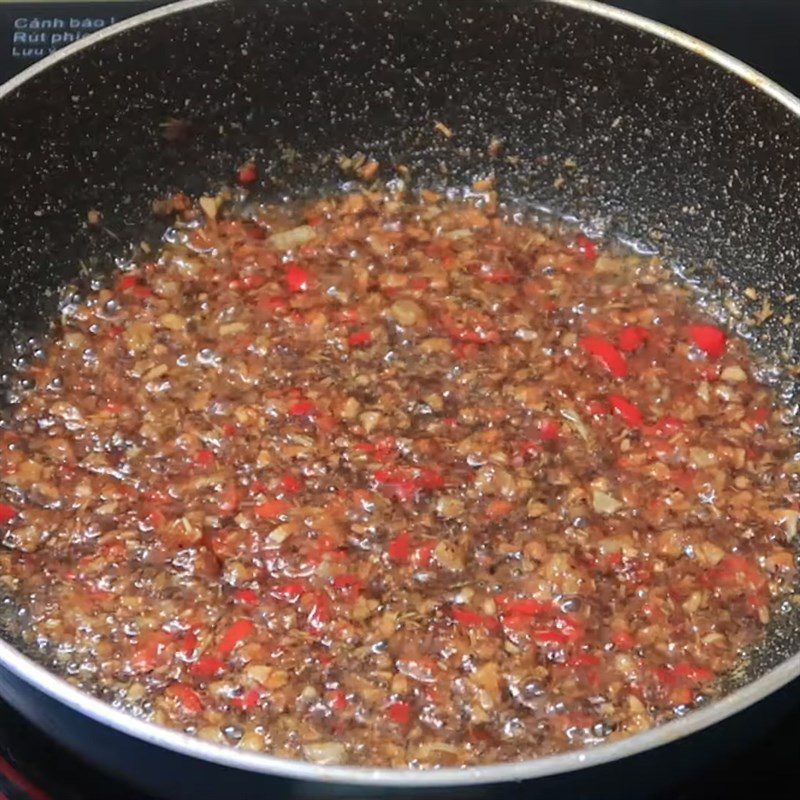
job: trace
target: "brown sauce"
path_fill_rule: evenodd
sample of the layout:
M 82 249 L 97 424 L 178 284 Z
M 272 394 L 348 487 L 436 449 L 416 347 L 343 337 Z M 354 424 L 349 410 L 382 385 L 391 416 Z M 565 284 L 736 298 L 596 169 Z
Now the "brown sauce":
M 762 638 L 773 600 L 791 585 L 798 498 L 791 485 L 793 443 L 743 343 L 704 317 L 656 259 L 603 250 L 581 234 L 558 236 L 504 219 L 495 208 L 445 202 L 428 192 L 420 202 L 360 193 L 323 201 L 301 212 L 267 207 L 251 218 L 226 218 L 214 203 L 180 211 L 176 240 L 155 257 L 70 308 L 42 358 L 32 364 L 0 435 L 0 583 L 29 614 L 25 640 L 51 653 L 69 679 L 148 719 L 230 745 L 321 762 L 420 767 L 465 765 L 528 758 L 631 735 L 703 703 L 743 649 Z

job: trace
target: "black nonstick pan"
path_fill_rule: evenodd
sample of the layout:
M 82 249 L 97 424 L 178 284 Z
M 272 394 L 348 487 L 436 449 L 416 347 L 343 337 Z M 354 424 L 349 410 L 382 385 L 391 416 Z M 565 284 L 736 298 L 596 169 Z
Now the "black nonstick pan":
M 788 406 L 796 404 L 795 295 L 800 295 L 800 101 L 734 59 L 671 29 L 588 0 L 272 0 L 189 0 L 135 18 L 64 49 L 0 88 L 0 319 L 5 365 L 24 357 L 28 337 L 44 329 L 65 284 L 131 255 L 131 246 L 159 235 L 151 216 L 151 199 L 178 190 L 204 194 L 229 180 L 245 157 L 259 160 L 264 197 L 299 197 L 337 191 L 343 179 L 336 158 L 362 151 L 386 167 L 405 164 L 419 186 L 462 186 L 493 172 L 505 197 L 542 213 L 566 217 L 645 250 L 662 252 L 712 304 L 724 302 L 737 330 L 750 336 Z M 787 602 L 765 643 L 735 678 L 726 697 L 661 728 L 594 749 L 508 765 L 424 772 L 320 766 L 222 748 L 136 720 L 79 691 L 14 648 L 14 607 L 2 606 L 6 639 L 0 643 L 0 694 L 43 729 L 85 758 L 156 794 L 184 799 L 316 796 L 478 796 L 488 785 L 501 794 L 524 779 L 526 796 L 627 796 L 644 793 L 723 750 L 738 747 L 798 696 L 800 668 L 800 605 Z M 769 317 L 742 292 L 748 286 L 770 300 Z M 102 211 L 103 226 L 87 226 L 88 210 Z

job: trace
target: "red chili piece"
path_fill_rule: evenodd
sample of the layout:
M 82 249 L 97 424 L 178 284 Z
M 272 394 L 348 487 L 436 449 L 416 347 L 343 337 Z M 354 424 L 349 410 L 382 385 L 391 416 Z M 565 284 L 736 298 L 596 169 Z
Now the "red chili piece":
M 8 522 L 17 516 L 18 512 L 15 508 L 9 505 L 0 503 L 0 524 Z
M 515 272 L 511 270 L 495 269 L 496 270 L 486 269 L 481 269 L 478 274 L 484 280 L 490 283 L 494 283 L 503 284 L 512 283 L 517 280 L 517 276 Z
M 411 555 L 411 540 L 409 532 L 404 531 L 389 543 L 388 552 L 390 559 L 398 563 L 407 563 Z
M 310 275 L 308 271 L 295 262 L 291 262 L 288 266 L 286 274 L 286 281 L 289 291 L 294 293 L 307 291 L 310 281 Z
M 145 518 L 146 523 L 150 526 L 150 528 L 155 530 L 159 529 L 165 525 L 167 521 L 166 515 L 158 509 L 155 509 L 147 514 Z
M 308 626 L 314 630 L 319 631 L 331 620 L 330 603 L 328 596 L 323 592 L 319 592 L 314 597 L 314 602 L 308 616 Z
M 300 477 L 290 474 L 286 474 L 281 481 L 281 485 L 284 492 L 290 494 L 296 494 L 303 490 L 304 484 Z
M 625 352 L 633 352 L 640 348 L 645 343 L 649 337 L 649 332 L 646 328 L 639 326 L 626 326 L 620 333 L 618 340 L 619 349 Z
M 663 417 L 653 426 L 652 431 L 655 435 L 668 438 L 680 432 L 685 428 L 685 424 L 680 420 L 674 417 L 668 416 Z
M 240 278 L 229 281 L 229 288 L 234 290 L 243 289 L 247 289 L 247 290 L 260 288 L 262 286 L 266 283 L 266 277 L 259 274 L 248 274 L 240 277 Z
M 523 598 L 519 599 L 502 595 L 498 595 L 495 599 L 496 605 L 500 608 L 501 612 L 516 615 L 531 616 L 541 614 L 551 609 L 551 604 L 541 602 L 532 598 Z
M 131 293 L 138 299 L 143 300 L 148 298 L 153 295 L 153 290 L 147 286 L 139 285 L 135 286 L 131 289 Z
M 261 692 L 257 689 L 251 689 L 239 697 L 235 697 L 230 700 L 230 706 L 243 710 L 250 710 L 256 707 L 259 703 L 261 699 Z
M 608 412 L 608 408 L 601 402 L 597 400 L 592 400 L 588 402 L 586 407 L 589 414 L 593 416 L 597 416 L 604 415 Z
M 743 588 L 755 590 L 760 590 L 766 582 L 766 577 L 756 564 L 739 554 L 727 554 L 714 569 L 709 571 L 708 582 L 712 585 L 728 588 Z
M 334 589 L 345 599 L 351 601 L 356 599 L 364 588 L 364 581 L 359 577 L 355 575 L 349 575 L 345 574 L 334 577 L 333 582 Z
M 222 660 L 214 656 L 208 655 L 202 655 L 191 668 L 192 674 L 203 679 L 209 679 L 215 677 L 225 671 L 227 665 Z
M 584 638 L 585 633 L 582 627 L 578 623 L 559 616 L 555 621 L 556 627 L 544 629 L 537 629 L 532 632 L 532 636 L 535 641 L 540 644 L 561 644 L 561 645 L 578 642 Z
M 444 315 L 442 319 L 443 325 L 449 336 L 458 342 L 477 344 L 485 344 L 496 343 L 500 341 L 500 334 L 492 325 L 491 320 L 483 315 L 476 315 L 464 324 L 459 324 L 449 315 Z
M 249 161 L 241 166 L 238 171 L 238 182 L 244 185 L 255 182 L 258 178 L 258 173 L 256 165 L 253 161 Z
M 600 657 L 591 653 L 578 653 L 567 660 L 566 665 L 573 668 L 598 666 L 601 661 Z
M 534 455 L 541 452 L 542 448 L 540 442 L 530 440 L 526 440 L 519 443 L 519 448 L 521 455 L 526 456 Z
M 716 674 L 711 669 L 686 662 L 679 662 L 672 667 L 673 674 L 677 677 L 685 680 L 690 683 L 696 684 L 713 680 Z
M 327 695 L 331 702 L 331 707 L 337 711 L 342 711 L 346 709 L 348 704 L 346 693 L 340 689 L 328 691 Z
M 166 692 L 167 696 L 176 699 L 184 711 L 189 714 L 198 714 L 203 711 L 204 706 L 202 701 L 196 691 L 186 684 L 177 683 L 167 687 Z
M 204 449 L 199 451 L 195 456 L 194 460 L 197 465 L 206 468 L 214 465 L 215 457 L 212 451 Z
M 183 636 L 178 647 L 178 652 L 190 659 L 193 657 L 199 643 L 197 635 L 194 631 L 189 630 Z
M 249 489 L 250 493 L 254 495 L 265 494 L 269 491 L 269 487 L 262 480 L 255 479 L 250 483 Z
M 409 724 L 411 720 L 411 707 L 409 703 L 405 702 L 394 702 L 387 707 L 387 712 L 391 720 L 395 723 L 399 725 L 405 726 Z
M 416 485 L 421 489 L 432 490 L 443 488 L 445 484 L 445 480 L 441 473 L 434 469 L 425 467 L 420 467 L 418 476 L 415 480 Z
M 376 482 L 380 485 L 388 487 L 395 496 L 400 500 L 404 502 L 412 499 L 416 493 L 417 487 L 416 483 L 412 475 L 407 470 L 377 470 L 373 476 Z
M 272 297 L 263 297 L 259 299 L 257 304 L 260 309 L 264 311 L 279 312 L 277 311 L 283 312 L 287 310 L 288 306 L 288 301 L 283 297 L 274 296 Z
M 348 337 L 348 345 L 353 348 L 358 347 L 364 347 L 371 344 L 373 337 L 371 331 L 359 331 L 350 334 Z
M 552 441 L 558 438 L 561 429 L 559 423 L 553 419 L 545 419 L 540 421 L 539 426 L 539 436 L 542 441 Z
M 230 486 L 223 490 L 220 495 L 219 506 L 220 511 L 226 514 L 233 514 L 238 510 L 241 500 L 241 491 L 235 486 Z
M 270 499 L 254 507 L 254 513 L 260 518 L 270 520 L 276 519 L 284 515 L 290 510 L 291 506 L 286 500 L 278 499 Z
M 238 602 L 252 606 L 258 605 L 260 598 L 257 592 L 252 589 L 246 588 L 237 590 L 234 594 L 234 599 Z
M 270 594 L 274 597 L 290 603 L 294 603 L 298 601 L 301 596 L 308 591 L 308 587 L 304 583 L 294 582 L 275 587 L 270 590 Z
M 128 292 L 138 299 L 143 300 L 154 295 L 151 288 L 141 283 L 139 277 L 134 275 L 124 275 L 117 283 L 116 287 L 118 291 L 124 291 Z
M 316 406 L 314 402 L 310 400 L 303 400 L 295 403 L 287 409 L 289 415 L 294 416 L 312 416 L 316 411 Z
M 165 648 L 170 642 L 172 638 L 169 634 L 163 631 L 155 631 L 145 635 L 132 655 L 130 661 L 131 670 L 136 674 L 148 673 L 157 667 L 165 658 Z
M 535 629 L 531 634 L 535 642 L 539 644 L 566 644 L 569 640 L 567 635 L 559 630 L 549 629 Z
M 709 358 L 716 359 L 722 356 L 725 351 L 727 337 L 725 332 L 715 326 L 707 325 L 694 325 L 689 327 L 689 332 L 695 344 L 707 354 Z
M 432 558 L 433 552 L 436 546 L 436 542 L 430 541 L 421 544 L 416 548 L 413 554 L 414 565 L 425 569 L 430 565 Z
M 397 443 L 395 437 L 391 436 L 386 436 L 374 443 L 374 456 L 375 460 L 384 463 L 391 460 L 395 454 Z
M 693 488 L 696 475 L 696 470 L 690 468 L 688 469 L 674 469 L 670 471 L 670 481 L 685 493 Z
M 614 633 L 611 638 L 613 645 L 619 650 L 629 650 L 636 644 L 633 636 L 629 632 L 622 630 Z
M 628 367 L 624 355 L 607 339 L 591 336 L 582 338 L 579 342 L 580 347 L 586 352 L 598 358 L 613 376 L 620 378 L 626 377 L 628 373 Z
M 445 487 L 445 480 L 441 473 L 437 470 L 425 467 L 421 467 L 416 470 L 416 475 L 412 470 L 399 468 L 376 470 L 373 474 L 374 480 L 380 485 L 388 487 L 395 496 L 403 502 L 411 500 L 418 491 L 425 490 L 431 491 Z
M 598 254 L 598 244 L 584 234 L 578 234 L 575 241 L 577 250 L 588 260 L 592 262 L 596 261 Z
M 613 408 L 631 428 L 640 428 L 643 424 L 643 416 L 640 410 L 632 403 L 622 396 L 614 394 L 608 396 L 609 402 Z
M 500 626 L 498 620 L 491 616 L 455 606 L 451 610 L 451 617 L 460 625 L 467 628 L 483 627 L 491 631 L 499 630 Z
M 224 659 L 229 656 L 237 646 L 252 636 L 255 630 L 255 625 L 250 619 L 239 619 L 230 626 L 220 641 L 218 650 Z

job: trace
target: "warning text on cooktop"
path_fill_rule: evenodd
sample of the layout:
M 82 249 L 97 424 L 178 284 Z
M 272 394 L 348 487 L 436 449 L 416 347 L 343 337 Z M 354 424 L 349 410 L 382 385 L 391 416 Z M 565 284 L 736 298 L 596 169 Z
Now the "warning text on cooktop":
M 61 0 L 48 0 L 41 2 L 19 2 L 0 0 L 0 83 L 31 64 L 57 50 L 89 35 L 102 30 L 133 15 L 163 4 L 169 0 L 102 0 L 98 2 L 65 2 Z
M 57 17 L 18 17 L 13 21 L 12 44 L 11 55 L 15 58 L 39 58 L 63 46 L 116 22 L 116 17 L 85 17 L 69 16 Z

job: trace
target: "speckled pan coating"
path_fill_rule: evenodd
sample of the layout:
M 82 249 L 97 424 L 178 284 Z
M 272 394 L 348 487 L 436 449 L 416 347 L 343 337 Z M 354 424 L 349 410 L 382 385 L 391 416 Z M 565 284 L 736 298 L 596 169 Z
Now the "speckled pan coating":
M 101 41 L 33 77 L 0 102 L 0 331 L 7 342 L 17 329 L 38 330 L 53 312 L 60 287 L 75 278 L 81 265 L 93 268 L 131 254 L 131 243 L 157 234 L 150 215 L 151 198 L 171 190 L 208 191 L 229 179 L 244 156 L 256 156 L 266 177 L 265 194 L 292 197 L 335 189 L 343 180 L 335 156 L 361 151 L 380 161 L 388 178 L 399 163 L 409 166 L 416 183 L 457 186 L 494 172 L 506 196 L 667 253 L 678 265 L 699 269 L 702 283 L 718 296 L 750 285 L 772 300 L 774 315 L 755 335 L 759 349 L 785 364 L 797 360 L 793 323 L 782 323 L 785 314 L 800 311 L 785 295 L 799 294 L 800 120 L 760 90 L 696 54 L 638 30 L 561 5 L 510 0 L 275 0 L 269 3 L 228 0 L 165 17 Z M 784 620 L 743 680 L 756 676 L 800 649 L 797 614 Z M 172 117 L 190 122 L 188 137 L 175 143 L 165 139 L 163 124 Z M 86 227 L 89 208 L 102 210 L 105 225 L 98 231 Z M 504 142 L 501 155 L 492 157 L 487 146 L 494 137 Z M 761 306 L 760 301 L 741 303 L 744 319 Z M 451 139 L 435 129 L 436 120 L 454 131 Z
M 319 190 L 321 175 L 332 183 L 339 178 L 330 154 L 363 149 L 386 164 L 409 163 L 420 180 L 440 179 L 440 164 L 447 164 L 452 184 L 495 170 L 507 192 L 558 211 L 598 221 L 646 242 L 660 231 L 681 261 L 717 259 L 728 275 L 781 292 L 792 286 L 800 259 L 795 212 L 800 198 L 800 125 L 789 112 L 756 89 L 692 53 L 632 29 L 567 8 L 532 2 L 428 0 L 317 0 L 258 3 L 244 1 L 215 4 L 170 17 L 101 42 L 29 81 L 0 106 L 0 188 L 4 266 L 0 294 L 16 310 L 29 313 L 40 306 L 42 291 L 71 275 L 88 250 L 101 259 L 124 248 L 112 236 L 88 234 L 83 226 L 88 207 L 104 211 L 108 228 L 127 243 L 136 233 L 154 193 L 170 188 L 203 189 L 228 177 L 244 153 L 259 153 L 269 161 L 274 191 Z M 160 126 L 168 117 L 190 118 L 193 136 L 184 144 L 166 144 Z M 519 166 L 487 156 L 487 144 L 494 134 L 506 141 L 505 154 L 522 158 Z M 301 160 L 289 163 L 281 158 L 280 142 L 300 152 Z M 437 119 L 456 131 L 450 140 L 433 130 Z M 568 179 L 560 190 L 552 184 L 560 174 Z M 565 158 L 575 159 L 577 169 L 564 169 Z

